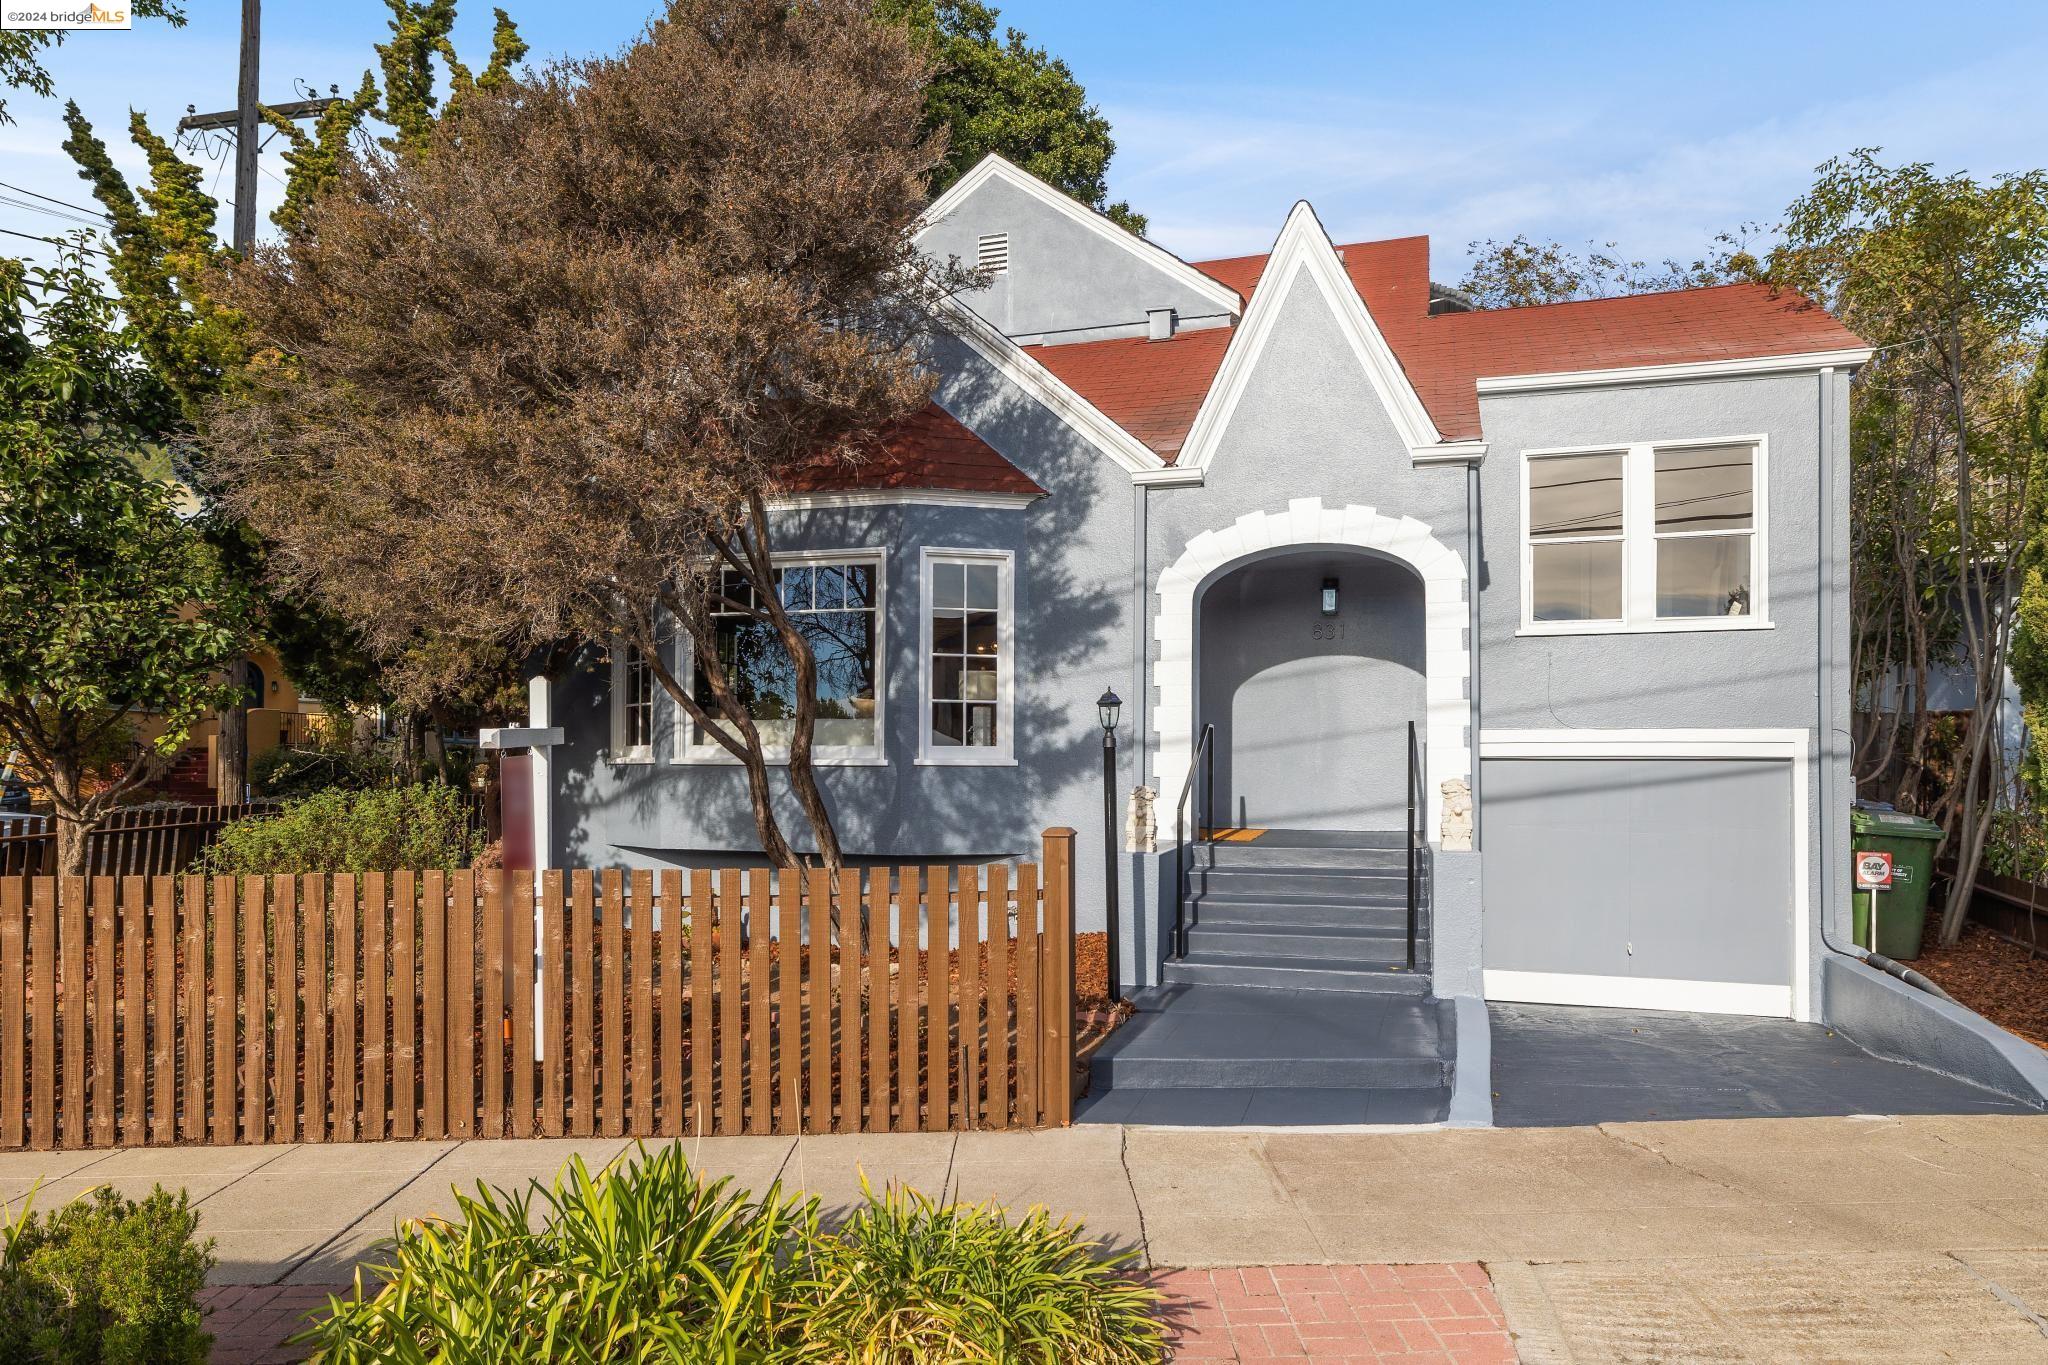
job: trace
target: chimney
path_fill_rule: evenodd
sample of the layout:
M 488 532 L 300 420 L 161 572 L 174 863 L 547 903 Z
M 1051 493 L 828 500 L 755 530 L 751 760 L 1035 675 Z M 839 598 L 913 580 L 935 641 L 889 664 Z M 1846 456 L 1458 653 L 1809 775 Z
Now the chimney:
M 1172 338 L 1175 334 L 1177 322 L 1177 311 L 1170 307 L 1147 309 L 1148 331 L 1148 339 L 1152 341 L 1160 341 Z

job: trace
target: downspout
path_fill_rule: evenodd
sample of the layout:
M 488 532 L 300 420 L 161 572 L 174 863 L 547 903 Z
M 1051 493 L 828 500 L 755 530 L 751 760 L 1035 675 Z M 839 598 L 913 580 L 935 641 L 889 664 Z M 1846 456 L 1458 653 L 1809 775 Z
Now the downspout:
M 1818 375 L 1818 407 L 1819 553 L 1817 576 L 1818 636 L 1817 640 L 1818 692 L 1818 831 L 1822 872 L 1820 935 L 1824 948 L 1859 961 L 1946 1001 L 1953 999 L 1937 984 L 1918 971 L 1874 951 L 1837 945 L 1829 936 L 1829 926 L 1838 922 L 1840 911 L 1840 868 L 1831 840 L 1831 831 L 1841 821 L 1832 752 L 1836 728 L 1834 682 L 1835 673 L 1834 626 L 1835 480 L 1839 455 L 1834 443 L 1835 369 L 1825 366 Z
M 1482 849 L 1483 804 L 1481 797 L 1481 648 L 1480 577 L 1481 566 L 1480 471 L 1477 460 L 1466 464 L 1468 643 L 1469 715 L 1470 791 L 1472 818 L 1472 848 L 1476 852 Z

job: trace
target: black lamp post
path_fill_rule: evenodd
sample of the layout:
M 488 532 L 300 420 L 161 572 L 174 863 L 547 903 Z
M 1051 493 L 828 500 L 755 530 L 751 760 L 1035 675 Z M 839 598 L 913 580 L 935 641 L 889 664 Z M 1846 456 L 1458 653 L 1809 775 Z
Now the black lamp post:
M 1112 1003 L 1120 998 L 1119 922 L 1120 918 L 1117 837 L 1117 775 L 1115 731 L 1119 720 L 1121 700 L 1112 690 L 1106 690 L 1097 703 L 1100 722 L 1103 732 L 1103 749 L 1107 934 L 1106 943 L 1108 993 Z

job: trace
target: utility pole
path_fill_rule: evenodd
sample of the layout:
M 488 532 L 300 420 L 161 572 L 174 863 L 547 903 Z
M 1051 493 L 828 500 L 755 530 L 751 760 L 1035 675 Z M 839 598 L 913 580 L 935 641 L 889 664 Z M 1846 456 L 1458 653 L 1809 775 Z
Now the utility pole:
M 235 109 L 202 115 L 191 112 L 177 124 L 180 133 L 234 127 L 236 137 L 232 245 L 237 254 L 245 259 L 253 249 L 256 229 L 261 122 L 260 74 L 261 0 L 242 0 L 237 102 Z M 215 800 L 224 803 L 238 803 L 248 799 L 248 712 L 251 705 L 262 706 L 263 696 L 251 697 L 253 674 L 248 658 L 238 658 L 228 668 L 229 680 L 236 690 L 234 703 L 219 710 L 214 764 Z M 292 119 L 317 117 L 333 101 L 313 98 L 276 106 L 277 111 Z

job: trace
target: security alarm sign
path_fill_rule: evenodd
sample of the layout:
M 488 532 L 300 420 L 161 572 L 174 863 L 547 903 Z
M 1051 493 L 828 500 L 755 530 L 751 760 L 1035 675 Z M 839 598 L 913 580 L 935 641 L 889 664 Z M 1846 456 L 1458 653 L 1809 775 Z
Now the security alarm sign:
M 1872 890 L 1890 889 L 1893 879 L 1893 862 L 1891 853 L 1878 851 L 1858 852 L 1855 857 L 1855 881 L 1857 889 Z

